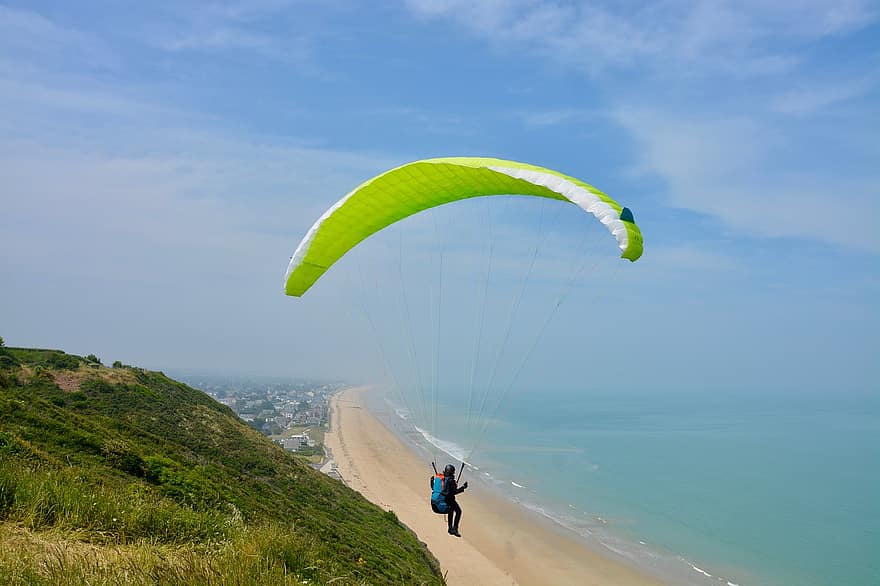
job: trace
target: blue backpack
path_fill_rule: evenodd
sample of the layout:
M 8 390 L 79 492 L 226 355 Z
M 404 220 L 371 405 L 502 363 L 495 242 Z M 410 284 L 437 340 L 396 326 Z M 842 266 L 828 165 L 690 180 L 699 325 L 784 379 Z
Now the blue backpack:
M 447 506 L 445 490 L 445 479 L 442 474 L 438 474 L 432 477 L 432 487 L 431 506 L 433 511 L 440 514 L 445 514 L 447 511 Z

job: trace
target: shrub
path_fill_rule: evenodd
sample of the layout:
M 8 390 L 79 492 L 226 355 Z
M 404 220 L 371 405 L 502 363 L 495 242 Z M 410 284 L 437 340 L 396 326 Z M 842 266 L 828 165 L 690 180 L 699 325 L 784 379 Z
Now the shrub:
M 10 433 L 6 432 L 0 432 L 0 455 L 5 453 L 11 455 L 18 455 L 26 451 L 16 437 Z
M 86 362 L 87 361 L 93 363 L 102 364 L 101 360 L 95 355 L 94 354 L 90 354 L 85 357 Z
M 124 441 L 115 439 L 106 440 L 102 448 L 102 454 L 107 462 L 111 466 L 128 474 L 138 477 L 144 477 L 146 474 L 146 466 L 142 457 L 132 450 L 128 443 Z
M 91 379 L 82 382 L 80 386 L 82 390 L 95 393 L 108 394 L 113 393 L 114 389 L 113 385 L 101 379 Z
M 54 352 L 50 352 L 46 361 L 51 366 L 60 369 L 74 369 L 78 368 L 80 361 L 77 357 L 58 351 Z
M 19 471 L 11 467 L 5 466 L 0 460 L 0 519 L 5 519 L 8 515 L 14 504 L 19 475 Z

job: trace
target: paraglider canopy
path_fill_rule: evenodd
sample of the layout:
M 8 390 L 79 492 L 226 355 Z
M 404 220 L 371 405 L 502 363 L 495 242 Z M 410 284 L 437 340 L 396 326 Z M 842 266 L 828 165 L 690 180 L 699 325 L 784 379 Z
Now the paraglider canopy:
M 362 240 L 396 222 L 426 209 L 470 198 L 497 195 L 519 195 L 540 197 L 570 202 L 596 217 L 617 241 L 622 257 L 635 262 L 643 251 L 642 236 L 630 210 L 623 207 L 603 192 L 580 180 L 546 168 L 519 162 L 492 158 L 458 157 L 429 159 L 406 164 L 381 174 L 363 183 L 330 207 L 314 224 L 300 243 L 291 259 L 285 278 L 286 295 L 301 296 L 338 260 Z

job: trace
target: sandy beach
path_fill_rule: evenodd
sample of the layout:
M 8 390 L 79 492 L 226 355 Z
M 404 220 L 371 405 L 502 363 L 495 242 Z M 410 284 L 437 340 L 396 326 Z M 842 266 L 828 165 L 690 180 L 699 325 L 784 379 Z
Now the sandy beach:
M 428 480 L 431 471 L 423 461 L 363 406 L 363 389 L 350 389 L 334 396 L 331 402 L 331 431 L 325 435 L 325 444 L 330 448 L 338 473 L 348 485 L 385 510 L 391 510 L 424 541 L 443 567 L 449 585 L 563 585 L 642 586 L 662 583 L 596 551 L 544 522 L 535 515 L 475 484 L 459 497 L 463 510 L 460 539 L 447 534 L 445 516 L 436 515 L 430 510 Z

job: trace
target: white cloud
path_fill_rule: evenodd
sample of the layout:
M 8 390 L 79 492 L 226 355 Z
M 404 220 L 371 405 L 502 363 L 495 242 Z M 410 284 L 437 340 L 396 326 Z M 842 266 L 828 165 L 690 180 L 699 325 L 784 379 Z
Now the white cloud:
M 640 260 L 641 272 L 641 277 L 644 278 L 644 273 L 653 274 L 655 279 L 658 274 L 667 274 L 671 271 L 704 272 L 710 271 L 727 272 L 744 268 L 738 260 L 707 247 L 700 247 L 692 245 L 666 246 L 651 246 L 649 255 Z M 647 280 L 651 280 L 650 275 Z
M 285 16 L 285 10 L 300 2 L 293 0 L 261 0 L 254 2 L 239 2 L 200 6 L 194 9 L 186 5 L 173 5 L 170 14 L 170 18 L 158 19 L 145 25 L 145 39 L 149 44 L 170 52 L 195 51 L 209 52 L 228 51 L 241 51 L 252 56 L 256 55 L 299 66 L 303 71 L 315 73 L 317 69 L 312 59 L 314 50 L 309 36 L 317 31 L 300 30 L 295 27 L 284 27 L 280 32 L 278 27 L 268 25 Z
M 880 253 L 880 234 L 873 228 L 880 213 L 877 195 L 880 191 L 880 176 L 846 177 L 828 173 L 825 169 L 807 170 L 802 165 L 789 170 L 779 169 L 775 162 L 792 149 L 791 143 L 778 129 L 751 118 L 703 119 L 665 112 L 621 110 L 616 115 L 617 120 L 635 137 L 640 150 L 643 169 L 660 177 L 668 190 L 667 201 L 672 205 L 713 215 L 741 231 L 765 237 L 804 237 Z
M 589 122 L 601 118 L 607 117 L 607 113 L 603 111 L 586 109 L 566 108 L 566 109 L 520 112 L 515 116 L 529 126 L 537 127 L 552 126 L 567 123 Z
M 420 17 L 451 19 L 491 42 L 517 46 L 592 73 L 600 72 L 609 67 L 667 68 L 674 63 L 705 66 L 714 72 L 720 67 L 733 74 L 774 74 L 797 65 L 798 59 L 785 49 L 786 44 L 848 32 L 868 26 L 876 20 L 877 12 L 860 1 L 841 2 L 826 0 L 781 3 L 705 1 L 699 2 L 668 1 L 635 7 L 625 3 L 584 2 L 568 4 L 548 4 L 524 0 L 504 2 L 496 0 L 407 0 L 406 4 Z
M 771 103 L 771 108 L 775 111 L 780 113 L 798 116 L 809 115 L 828 108 L 863 96 L 871 90 L 871 84 L 866 80 L 859 80 L 844 83 L 824 82 L 815 82 L 810 85 L 787 91 L 775 97 Z
M 52 21 L 35 12 L 15 9 L 5 6 L 0 6 L 0 35 L 3 45 L 7 48 L 18 48 L 32 50 L 42 50 L 55 48 L 65 45 L 80 45 L 90 42 L 89 36 L 58 26 Z
M 472 123 L 459 115 L 434 112 L 416 107 L 385 107 L 366 110 L 363 115 L 383 117 L 412 128 L 417 128 L 422 132 L 437 134 L 446 134 L 458 136 L 471 135 L 476 131 Z
M 276 255 L 280 266 L 293 249 L 300 234 L 324 205 L 383 163 L 356 156 L 317 150 L 240 145 L 232 150 L 230 143 L 217 147 L 218 138 L 207 137 L 190 137 L 190 146 L 197 140 L 214 143 L 213 151 L 199 150 L 195 157 L 173 152 L 137 157 L 54 149 L 26 143 L 8 143 L 0 153 L 0 173 L 4 178 L 3 201 L 6 227 L 2 236 L 3 246 L 20 250 L 18 258 L 39 267 L 53 263 L 60 242 L 65 242 L 64 254 L 86 259 L 91 251 L 104 251 L 122 261 L 119 265 L 95 267 L 96 272 L 111 269 L 114 274 L 150 278 L 141 261 L 132 265 L 126 259 L 166 259 L 161 267 L 148 262 L 157 272 L 151 278 L 159 279 L 196 264 L 213 266 L 221 276 L 224 267 L 276 237 L 286 245 L 279 251 L 262 250 L 267 256 Z M 88 262 L 76 261 L 59 265 L 57 270 L 92 271 Z M 352 164 L 372 169 L 345 175 Z
M 81 70 L 114 70 L 120 67 L 121 60 L 114 51 L 97 37 L 80 30 L 54 21 L 35 11 L 15 9 L 0 5 L 0 53 L 6 63 L 14 63 L 18 68 L 23 68 L 25 63 L 39 63 L 59 72 L 66 72 L 69 67 Z
M 59 240 L 66 243 L 66 252 L 87 257 L 90 250 L 103 250 L 108 242 L 118 242 L 111 251 L 118 259 L 167 257 L 166 271 L 197 263 L 224 263 L 210 251 L 226 251 L 234 263 L 238 251 L 253 248 L 253 241 L 265 243 L 269 235 L 283 234 L 287 244 L 279 259 L 282 265 L 295 246 L 296 235 L 308 228 L 311 219 L 364 178 L 402 161 L 390 156 L 308 147 L 295 142 L 219 129 L 216 121 L 202 114 L 183 111 L 150 100 L 137 87 L 119 88 L 65 78 L 36 70 L 27 72 L 0 67 L 0 106 L 9 114 L 0 123 L 0 176 L 4 177 L 0 198 L 4 211 L 3 246 L 22 250 L 16 258 L 37 267 L 55 263 Z M 147 276 L 142 267 L 123 261 L 112 270 L 115 275 Z M 93 265 L 76 262 L 59 264 L 58 270 L 92 270 Z
M 269 35 L 255 33 L 243 29 L 230 27 L 212 28 L 199 34 L 189 34 L 176 37 L 163 44 L 163 48 L 173 51 L 192 49 L 248 49 L 258 51 L 277 51 L 276 39 Z
M 0 104 L 4 105 L 7 112 L 11 111 L 51 109 L 116 115 L 137 112 L 142 116 L 146 111 L 155 112 L 159 110 L 158 106 L 143 102 L 138 103 L 133 99 L 121 96 L 117 93 L 104 91 L 95 88 L 85 91 L 70 87 L 48 85 L 35 81 L 26 80 L 19 76 L 7 76 L 6 69 L 0 61 Z M 6 119 L 5 125 L 19 124 L 20 121 Z

